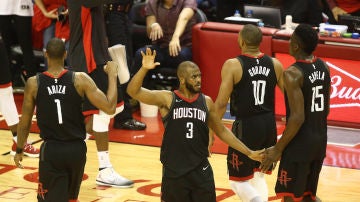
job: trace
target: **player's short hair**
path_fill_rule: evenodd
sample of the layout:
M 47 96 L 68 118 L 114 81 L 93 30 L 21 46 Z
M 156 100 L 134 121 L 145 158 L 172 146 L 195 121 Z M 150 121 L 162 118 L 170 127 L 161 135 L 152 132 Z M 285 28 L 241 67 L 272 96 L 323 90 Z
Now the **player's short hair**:
M 177 76 L 179 77 L 184 76 L 184 72 L 185 73 L 187 68 L 189 67 L 194 68 L 199 68 L 198 65 L 197 66 L 194 62 L 190 61 L 183 61 L 185 62 L 181 62 L 178 67 L 177 70 Z
M 317 46 L 318 42 L 318 35 L 316 31 L 310 25 L 304 24 L 299 24 L 294 31 L 294 33 L 293 33 L 298 41 L 300 48 L 306 53 L 310 55 L 314 51 Z
M 65 49 L 65 44 L 61 39 L 57 38 L 53 38 L 47 43 L 46 48 L 46 50 L 48 57 L 56 59 L 62 58 L 64 55 L 66 50 Z
M 245 43 L 246 45 L 251 46 L 259 46 L 262 40 L 262 32 L 259 27 L 256 26 L 251 24 L 246 24 L 240 32 L 242 39 Z

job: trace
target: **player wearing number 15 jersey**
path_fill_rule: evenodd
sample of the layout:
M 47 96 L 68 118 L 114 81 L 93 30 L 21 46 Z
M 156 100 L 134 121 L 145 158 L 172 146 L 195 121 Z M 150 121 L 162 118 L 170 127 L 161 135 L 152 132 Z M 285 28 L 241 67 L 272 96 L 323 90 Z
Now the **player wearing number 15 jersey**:
M 261 170 L 266 170 L 270 165 L 281 157 L 275 190 L 276 194 L 286 202 L 291 201 L 317 201 L 316 195 L 319 176 L 326 153 L 327 137 L 327 117 L 329 112 L 330 74 L 329 70 L 324 62 L 318 58 L 314 57 L 313 53 L 318 43 L 318 34 L 310 25 L 300 24 L 295 30 L 290 39 L 289 51 L 291 55 L 295 58 L 297 62 L 290 66 L 283 74 L 284 90 L 286 105 L 287 124 L 282 136 L 274 147 L 267 149 L 265 158 L 261 166 Z
M 215 102 L 216 110 L 218 115 L 223 116 L 230 98 L 230 113 L 237 119 L 233 122 L 232 129 L 233 133 L 246 145 L 253 150 L 257 150 L 273 146 L 276 142 L 277 135 L 276 124 L 274 113 L 275 97 L 275 88 L 277 85 L 281 86 L 282 65 L 279 61 L 264 54 L 259 49 L 262 38 L 262 33 L 260 29 L 253 25 L 245 25 L 239 33 L 238 41 L 242 54 L 235 58 L 228 59 L 224 64 L 221 71 L 221 76 L 222 80 L 217 98 Z M 253 160 L 232 148 L 228 147 L 227 164 L 230 183 L 232 189 L 239 197 L 243 201 L 251 201 L 255 202 L 262 201 L 268 201 L 268 191 L 264 175 L 259 169 L 260 163 Z M 267 173 L 271 174 L 271 168 Z

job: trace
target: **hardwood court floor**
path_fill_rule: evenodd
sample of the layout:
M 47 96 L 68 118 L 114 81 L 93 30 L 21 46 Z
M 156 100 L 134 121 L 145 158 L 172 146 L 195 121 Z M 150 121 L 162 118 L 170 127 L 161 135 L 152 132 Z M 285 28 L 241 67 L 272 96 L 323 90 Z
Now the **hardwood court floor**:
M 96 186 L 95 182 L 98 166 L 98 162 L 96 154 L 95 140 L 87 140 L 88 149 L 87 161 L 84 180 L 82 184 L 79 199 L 82 202 L 156 202 L 160 201 L 161 164 L 159 160 L 159 147 L 137 145 L 111 142 L 110 147 L 111 160 L 116 170 L 124 176 L 133 180 L 136 182 L 133 188 L 124 189 Z M 33 182 L 37 180 L 37 169 L 38 159 L 25 157 L 23 161 L 24 169 L 15 168 L 11 155 L 7 154 L 11 145 L 11 133 L 7 130 L 0 130 L 0 154 L 0 175 L 0 202 L 29 202 L 36 201 L 36 196 L 37 184 Z M 318 196 L 325 202 L 356 202 L 360 201 L 360 170 L 335 167 L 323 166 L 318 189 Z M 227 177 L 226 164 L 226 156 L 221 154 L 213 154 L 210 159 L 214 172 L 217 191 L 217 201 L 227 202 L 240 201 L 232 192 L 229 188 Z M 275 199 L 273 189 L 276 178 L 276 169 L 274 174 L 266 177 L 269 187 L 269 201 L 281 201 Z M 38 134 L 31 134 L 29 139 L 38 140 Z M 34 145 L 39 147 L 40 143 Z

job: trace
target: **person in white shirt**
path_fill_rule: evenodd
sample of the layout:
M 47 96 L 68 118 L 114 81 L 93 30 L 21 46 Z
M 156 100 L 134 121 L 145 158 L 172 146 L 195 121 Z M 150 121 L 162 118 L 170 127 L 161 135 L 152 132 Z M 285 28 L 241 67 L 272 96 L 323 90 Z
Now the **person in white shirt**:
M 13 45 L 15 40 L 20 46 L 22 51 L 23 57 L 23 62 L 24 66 L 21 71 L 25 79 L 36 74 L 38 68 L 33 51 L 32 42 L 32 24 L 33 8 L 33 4 L 32 0 L 0 0 L 0 32 L 5 45 L 5 47 L 9 57 L 11 56 L 10 51 L 11 46 Z M 12 32 L 15 31 L 15 33 Z

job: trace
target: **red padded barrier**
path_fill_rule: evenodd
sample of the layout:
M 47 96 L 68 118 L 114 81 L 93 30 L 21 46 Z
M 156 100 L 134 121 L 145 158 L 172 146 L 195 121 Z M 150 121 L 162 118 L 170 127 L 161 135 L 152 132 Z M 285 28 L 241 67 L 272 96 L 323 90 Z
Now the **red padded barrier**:
M 214 100 L 216 99 L 221 80 L 221 69 L 223 64 L 227 59 L 235 57 L 242 53 L 237 43 L 238 33 L 243 27 L 243 25 L 212 22 L 206 22 L 204 23 L 200 23 L 194 26 L 192 36 L 193 43 L 192 47 L 193 53 L 193 61 L 198 64 L 202 72 L 203 79 L 202 80 L 202 91 Z M 263 33 L 263 39 L 260 48 L 262 52 L 271 55 L 272 53 L 271 42 L 272 36 L 276 31 L 276 29 L 270 28 L 261 28 Z
M 318 46 L 314 54 L 329 63 L 332 78 L 331 111 L 329 117 L 329 123 L 336 125 L 360 128 L 360 84 L 360 47 L 351 47 L 349 46 L 360 45 L 360 39 L 331 38 L 329 37 L 320 37 Z M 227 59 L 235 57 L 241 53 L 237 43 L 238 32 L 242 29 L 243 25 L 213 22 L 199 23 L 193 27 L 193 59 L 195 63 L 199 65 L 203 75 L 202 84 L 202 91 L 214 100 L 216 99 L 221 81 L 221 69 L 223 64 Z M 263 40 L 260 47 L 261 51 L 269 55 L 274 56 L 280 60 L 285 68 L 292 64 L 295 61 L 288 53 L 289 38 L 290 34 L 283 34 L 283 31 L 271 28 L 261 28 L 263 33 Z M 277 89 L 276 104 L 276 114 L 282 116 L 285 114 L 283 98 L 282 94 Z M 329 42 L 334 43 L 340 43 L 337 45 L 330 45 Z

